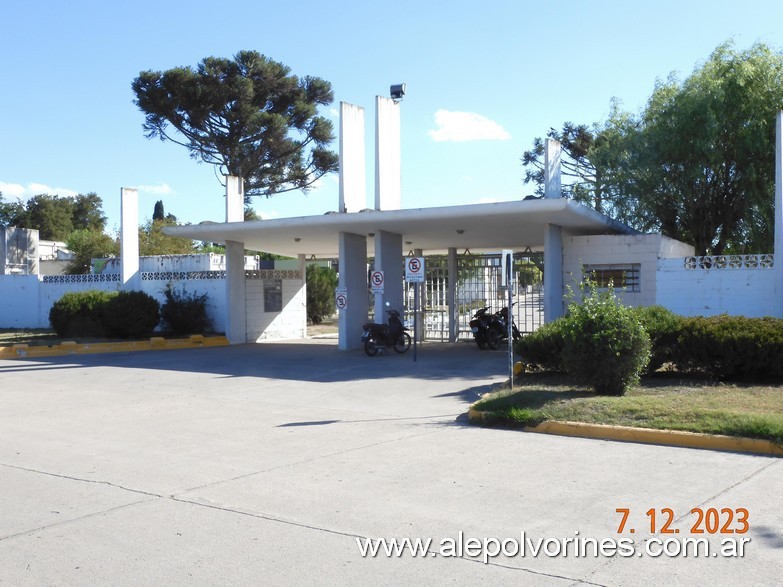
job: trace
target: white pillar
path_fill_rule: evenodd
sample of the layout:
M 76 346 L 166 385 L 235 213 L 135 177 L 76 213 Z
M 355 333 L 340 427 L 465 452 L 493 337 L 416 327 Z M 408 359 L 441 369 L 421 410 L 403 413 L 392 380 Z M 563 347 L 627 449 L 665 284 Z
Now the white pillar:
M 560 226 L 545 224 L 544 247 L 544 319 L 546 324 L 564 315 L 563 298 L 563 273 L 562 230 Z
M 366 236 L 341 232 L 339 236 L 339 287 L 347 289 L 347 308 L 339 311 L 338 328 L 338 349 L 343 350 L 361 348 L 362 327 L 368 320 L 367 252 Z
M 245 272 L 244 267 L 244 242 L 226 241 L 226 329 L 226 336 L 231 344 L 239 344 L 247 342 L 246 308 Z M 226 222 L 239 222 L 244 221 L 244 199 L 243 180 L 235 176 L 226 176 Z
M 777 316 L 783 318 L 783 112 L 779 111 L 776 118 L 776 139 L 775 162 L 775 198 L 774 207 L 775 221 L 774 244 L 774 269 L 777 275 L 777 299 L 779 300 L 777 312 Z
M 121 253 L 121 281 L 122 289 L 129 290 L 138 290 L 142 287 L 139 270 L 139 231 L 138 193 L 136 189 L 130 188 L 121 188 L 121 230 L 120 235 Z
M 545 198 L 558 198 L 562 197 L 561 188 L 561 143 L 554 139 L 548 137 L 545 141 L 545 188 L 544 192 Z
M 227 317 L 226 336 L 231 344 L 241 344 L 247 342 L 245 277 L 244 262 L 244 243 L 232 241 L 226 241 L 226 311 Z
M 404 317 L 404 298 L 403 288 L 404 272 L 402 248 L 402 235 L 381 231 L 375 233 L 375 270 L 384 271 L 384 293 L 375 295 L 375 320 L 380 323 L 387 322 L 387 317 L 385 304 L 388 300 L 390 305 L 389 309 L 396 309 Z
M 340 118 L 339 155 L 340 166 L 339 177 L 339 212 L 355 212 L 367 208 L 366 197 L 365 133 L 365 123 L 364 108 L 341 101 Z
M 456 296 L 458 277 L 458 266 L 457 249 L 453 247 L 448 249 L 448 259 L 447 263 L 448 279 L 448 283 L 447 302 L 449 310 L 449 314 L 448 318 L 449 324 L 449 342 L 456 342 L 458 338 L 459 309 Z
M 376 138 L 375 149 L 376 157 L 375 210 L 397 210 L 401 208 L 401 198 L 400 107 L 398 103 L 389 98 L 376 96 Z
M 307 297 L 306 274 L 306 269 L 307 265 L 306 260 L 306 255 L 300 253 L 298 256 L 300 274 L 301 276 L 301 311 L 302 317 L 301 326 L 302 338 L 307 338 L 307 309 L 306 304 Z

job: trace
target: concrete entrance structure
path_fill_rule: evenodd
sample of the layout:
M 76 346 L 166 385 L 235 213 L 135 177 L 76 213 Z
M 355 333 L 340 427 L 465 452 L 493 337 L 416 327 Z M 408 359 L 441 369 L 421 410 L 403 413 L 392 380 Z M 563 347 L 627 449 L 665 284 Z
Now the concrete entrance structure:
M 406 251 L 420 251 L 416 255 L 449 254 L 449 269 L 456 274 L 457 251 L 494 252 L 502 250 L 545 250 L 545 314 L 548 321 L 563 313 L 563 236 L 633 234 L 635 230 L 579 204 L 562 198 L 560 187 L 560 144 L 549 139 L 546 149 L 546 198 L 491 204 L 401 210 L 400 152 L 400 106 L 397 101 L 378 96 L 376 100 L 375 180 L 375 210 L 364 208 L 364 110 L 356 105 L 341 103 L 340 132 L 340 193 L 337 212 L 316 216 L 245 222 L 228 214 L 226 223 L 165 228 L 169 234 L 192 239 L 226 243 L 234 261 L 240 258 L 242 248 L 254 249 L 296 258 L 339 258 L 340 285 L 347 293 L 347 306 L 339 312 L 339 349 L 357 348 L 361 326 L 367 319 L 367 259 L 373 256 L 376 270 L 385 272 L 384 292 L 375 299 L 375 320 L 383 320 L 385 304 L 403 310 L 403 256 Z M 235 291 L 242 288 L 240 271 L 233 272 L 229 267 L 227 273 L 228 337 L 231 342 L 245 342 L 243 302 Z M 230 177 L 227 186 L 227 206 L 239 201 L 240 184 Z M 456 320 L 450 319 L 449 340 L 456 340 Z

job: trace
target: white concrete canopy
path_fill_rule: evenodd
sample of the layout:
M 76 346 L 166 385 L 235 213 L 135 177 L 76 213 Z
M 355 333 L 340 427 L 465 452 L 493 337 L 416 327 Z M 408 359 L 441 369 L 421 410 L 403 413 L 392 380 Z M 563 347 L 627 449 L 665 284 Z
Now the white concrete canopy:
M 211 223 L 163 228 L 167 234 L 196 240 L 220 243 L 231 241 L 244 243 L 245 248 L 293 257 L 303 254 L 310 258 L 337 258 L 339 254 L 339 233 L 348 233 L 367 236 L 381 231 L 402 235 L 403 250 L 421 250 L 426 254 L 446 254 L 450 247 L 475 253 L 512 249 L 518 251 L 543 247 L 546 225 L 558 225 L 568 235 L 609 234 L 635 234 L 634 229 L 571 200 L 556 198 L 442 207 L 349 213 L 328 213 L 323 215 L 227 223 Z M 370 257 L 375 255 L 373 238 L 368 238 L 367 253 Z

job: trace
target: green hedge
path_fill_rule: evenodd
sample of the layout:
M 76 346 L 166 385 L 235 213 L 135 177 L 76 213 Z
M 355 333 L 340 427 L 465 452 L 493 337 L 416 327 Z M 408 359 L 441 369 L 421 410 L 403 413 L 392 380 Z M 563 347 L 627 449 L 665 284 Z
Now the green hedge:
M 106 335 L 102 317 L 103 306 L 117 293 L 94 290 L 86 290 L 86 291 L 66 293 L 54 303 L 49 313 L 49 320 L 52 327 L 60 337 L 102 337 Z
M 161 316 L 164 328 L 175 335 L 200 334 L 212 330 L 212 324 L 207 314 L 206 306 L 208 298 L 207 294 L 198 295 L 194 293 L 189 294 L 184 291 L 179 291 L 170 286 L 164 291 L 165 301 L 161 309 Z
M 649 363 L 646 369 L 646 374 L 651 374 L 661 368 L 664 364 L 673 362 L 677 342 L 682 326 L 684 318 L 661 306 L 654 305 L 645 307 L 635 307 L 630 310 L 644 328 L 650 337 L 651 343 L 651 354 Z
M 151 335 L 159 320 L 159 304 L 154 298 L 142 292 L 108 292 L 97 290 L 67 293 L 54 303 L 49 313 L 50 324 L 58 336 L 66 338 L 99 338 L 108 336 L 114 338 L 145 338 Z
M 160 319 L 160 305 L 154 298 L 143 292 L 137 291 L 121 291 L 108 300 L 102 308 L 102 319 L 106 334 L 110 337 L 128 339 L 134 339 L 147 338 L 151 336 Z
M 651 338 L 651 357 L 646 371 L 648 375 L 668 364 L 680 372 L 697 374 L 717 380 L 783 381 L 783 320 L 774 318 L 754 318 L 722 316 L 686 318 L 675 314 L 660 306 L 631 308 L 630 310 Z M 552 371 L 564 371 L 563 354 L 566 344 L 564 333 L 565 317 L 545 325 L 515 344 L 515 350 L 523 362 L 542 369 Z
M 750 318 L 722 315 L 713 317 L 702 317 L 683 319 L 673 354 L 675 364 L 678 370 L 698 373 L 720 380 L 738 379 L 764 381 L 781 381 L 783 377 L 783 320 L 772 318 Z

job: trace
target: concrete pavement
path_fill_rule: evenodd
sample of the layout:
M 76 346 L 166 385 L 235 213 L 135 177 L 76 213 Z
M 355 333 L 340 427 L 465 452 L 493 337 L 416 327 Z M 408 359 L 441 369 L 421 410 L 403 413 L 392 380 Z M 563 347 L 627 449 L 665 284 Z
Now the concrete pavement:
M 0 361 L 0 585 L 409 584 L 641 585 L 778 584 L 783 573 L 783 512 L 780 507 L 783 461 L 775 458 L 540 435 L 467 426 L 459 416 L 490 386 L 505 379 L 506 355 L 479 351 L 471 344 L 423 346 L 415 364 L 410 353 L 366 357 L 361 351 L 339 352 L 334 341 L 324 340 L 191 350 Z M 691 508 L 726 510 L 748 509 L 748 534 L 703 535 L 714 548 L 724 539 L 751 538 L 742 557 L 654 557 L 645 551 L 659 539 L 684 539 L 696 520 Z M 632 557 L 581 555 L 565 547 L 566 556 L 532 556 L 531 550 L 541 539 L 551 552 L 565 539 L 628 540 L 635 550 Z M 356 538 L 432 538 L 428 556 L 362 558 Z M 476 557 L 440 549 L 461 538 L 484 540 L 528 541 L 525 555 L 496 556 L 485 565 Z M 650 534 L 648 510 L 655 509 L 659 527 L 671 507 L 678 535 Z M 620 508 L 631 510 L 624 534 L 617 534 Z

